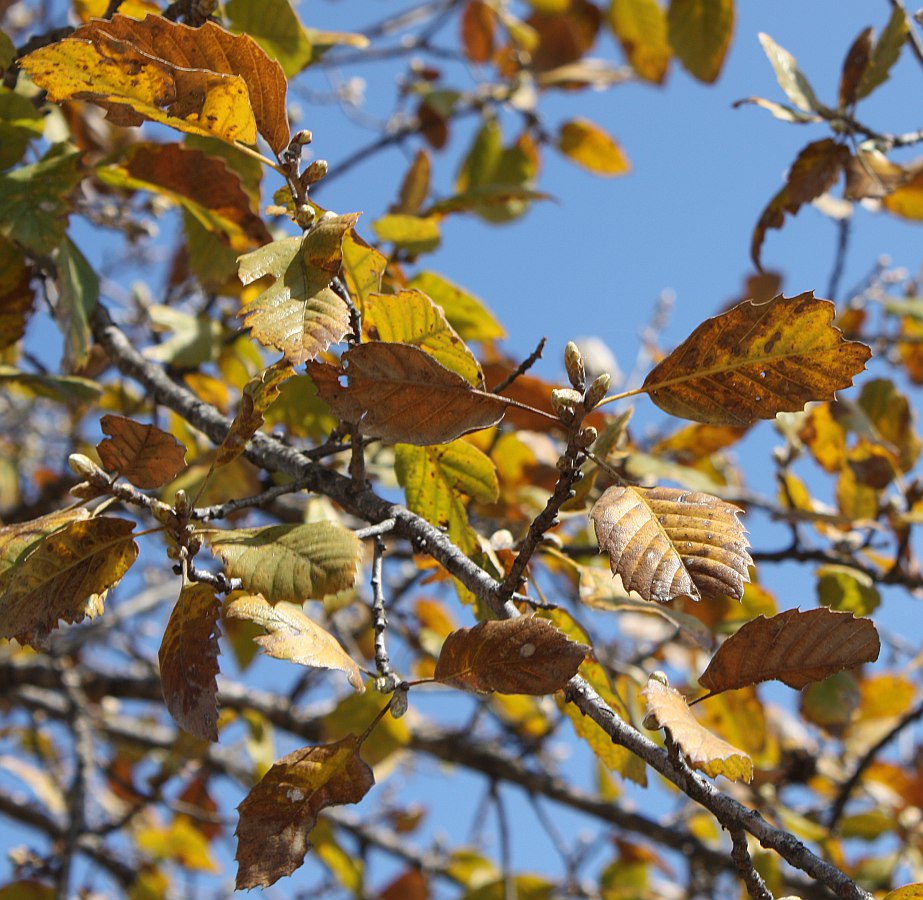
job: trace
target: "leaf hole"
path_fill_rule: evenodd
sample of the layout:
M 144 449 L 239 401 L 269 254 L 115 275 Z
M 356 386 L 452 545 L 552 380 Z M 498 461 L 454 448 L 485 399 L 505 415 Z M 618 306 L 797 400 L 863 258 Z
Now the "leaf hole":
M 765 379 L 767 374 L 768 373 L 764 370 L 760 370 L 759 376 L 761 379 Z
M 527 642 L 520 647 L 519 653 L 522 658 L 528 658 L 535 654 L 536 646 L 532 643 Z

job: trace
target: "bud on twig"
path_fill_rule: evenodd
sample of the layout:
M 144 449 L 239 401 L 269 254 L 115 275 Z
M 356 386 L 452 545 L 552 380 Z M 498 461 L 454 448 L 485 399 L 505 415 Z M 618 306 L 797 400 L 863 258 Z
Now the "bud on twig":
M 552 407 L 556 415 L 563 421 L 569 423 L 573 418 L 576 406 L 583 401 L 583 395 L 579 391 L 569 388 L 553 389 L 551 395 L 551 401 Z
M 313 162 L 304 170 L 300 177 L 302 186 L 306 188 L 324 178 L 328 171 L 328 161 L 321 159 Z
M 590 448 L 597 438 L 598 436 L 598 432 L 596 428 L 592 426 L 587 426 L 581 430 L 578 436 L 578 442 L 581 448 L 585 450 Z
M 79 453 L 72 453 L 68 458 L 68 464 L 72 471 L 77 475 L 85 479 L 92 479 L 106 476 L 104 472 L 86 455 Z
M 313 133 L 307 129 L 297 131 L 292 139 L 292 143 L 302 146 L 310 144 L 313 140 Z
M 587 390 L 584 401 L 587 410 L 594 408 L 606 395 L 609 389 L 611 382 L 611 376 L 607 373 L 603 373 L 596 378 Z
M 564 357 L 566 370 L 569 378 L 574 389 L 580 391 L 584 391 L 586 387 L 586 374 L 582 355 L 576 344 L 572 340 L 566 344 Z

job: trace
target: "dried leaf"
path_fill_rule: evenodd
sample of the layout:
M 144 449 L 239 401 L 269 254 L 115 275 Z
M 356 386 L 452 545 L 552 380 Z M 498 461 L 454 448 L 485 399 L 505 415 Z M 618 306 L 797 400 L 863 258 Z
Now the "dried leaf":
M 674 53 L 688 72 L 702 82 L 711 83 L 717 79 L 723 65 L 733 32 L 735 16 L 734 0 L 671 0 L 667 16 L 669 40 Z
M 74 521 L 89 518 L 89 512 L 83 507 L 73 507 L 53 512 L 33 520 L 0 527 L 0 591 L 5 590 L 9 582 L 9 576 L 14 566 L 40 544 L 47 536 Z
M 241 579 L 246 590 L 262 594 L 272 603 L 283 601 L 302 603 L 308 599 L 318 599 L 353 586 L 357 577 L 360 549 L 359 542 L 354 533 L 333 522 L 324 521 L 297 525 L 278 525 L 258 528 L 209 532 L 206 536 L 213 551 L 223 562 L 229 575 Z
M 232 35 L 211 21 L 196 29 L 153 15 L 140 21 L 116 14 L 111 20 L 95 20 L 78 28 L 71 36 L 26 55 L 20 62 L 35 83 L 47 91 L 52 102 L 72 99 L 90 101 L 107 109 L 109 119 L 119 125 L 136 126 L 146 119 L 168 125 L 178 130 L 253 144 L 259 132 L 278 155 L 289 143 L 289 128 L 285 106 L 287 83 L 281 67 L 247 35 Z
M 0 598 L 2 617 L 0 637 L 34 645 L 40 644 L 61 620 L 72 624 L 101 614 L 105 593 L 121 579 L 138 555 L 138 547 L 132 538 L 133 522 L 119 518 L 98 517 L 69 523 L 51 533 L 24 555 L 20 555 L 15 566 L 7 572 L 6 586 Z
M 224 12 L 234 32 L 247 34 L 259 43 L 267 53 L 281 65 L 285 75 L 291 79 L 312 62 L 313 53 L 312 43 L 296 13 L 290 0 L 262 0 L 257 4 L 243 0 L 229 0 L 224 6 Z
M 562 124 L 557 139 L 557 147 L 563 154 L 582 167 L 595 174 L 605 176 L 616 176 L 629 172 L 630 166 L 627 158 L 618 144 L 607 132 L 595 124 L 585 119 L 572 119 Z
M 840 109 L 852 105 L 858 98 L 858 88 L 870 64 L 874 39 L 874 29 L 868 27 L 859 34 L 848 51 L 842 67 L 838 96 Z
M 485 63 L 489 61 L 494 50 L 495 14 L 489 5 L 479 0 L 468 0 L 464 7 L 460 20 L 460 31 L 461 45 L 468 60 L 474 63 Z
M 431 164 L 429 155 L 425 148 L 421 148 L 416 154 L 402 181 L 397 204 L 390 208 L 388 212 L 416 215 L 429 195 L 431 182 Z
M 186 447 L 180 443 L 170 434 L 152 425 L 144 425 L 124 417 L 113 415 L 104 415 L 100 421 L 101 431 L 109 436 L 96 446 L 104 469 L 127 479 L 133 485 L 142 489 L 156 489 L 168 483 L 185 467 Z
M 584 645 L 573 642 L 545 619 L 520 617 L 515 619 L 483 622 L 471 628 L 454 631 L 446 638 L 435 667 L 434 679 L 464 690 L 482 693 L 497 692 L 501 693 L 539 695 L 552 693 L 563 688 L 576 673 L 589 649 Z
M 361 694 L 364 690 L 361 671 L 358 666 L 343 649 L 334 637 L 297 608 L 287 603 L 270 604 L 261 595 L 243 595 L 232 599 L 224 606 L 224 617 L 249 620 L 264 628 L 269 634 L 255 637 L 256 642 L 272 657 L 315 668 L 334 669 L 344 672 L 353 688 Z
M 685 595 L 696 600 L 729 596 L 739 600 L 742 596 L 744 583 L 749 581 L 748 567 L 752 564 L 743 527 L 738 520 L 740 509 L 711 495 L 668 488 L 647 489 L 628 486 L 615 486 L 608 489 L 593 506 L 591 513 L 600 547 L 608 554 L 613 574 L 619 575 L 626 589 L 636 591 L 646 600 L 665 602 Z
M 877 660 L 880 650 L 880 640 L 871 619 L 856 618 L 850 613 L 819 608 L 806 611 L 791 609 L 769 618 L 761 616 L 745 624 L 720 647 L 698 681 L 713 694 L 770 680 L 778 680 L 797 690 L 837 672 Z
M 239 806 L 240 819 L 236 833 L 238 844 L 236 858 L 239 864 L 236 885 L 238 890 L 261 886 L 266 887 L 299 868 L 310 845 L 308 837 L 316 823 L 319 812 L 330 806 L 358 803 L 375 784 L 372 771 L 359 755 L 360 738 L 351 735 L 336 743 L 296 750 L 277 761 Z
M 672 54 L 667 31 L 666 13 L 657 0 L 618 0 L 609 6 L 609 23 L 635 73 L 644 80 L 658 84 L 662 83 L 666 75 Z
M 806 292 L 791 299 L 780 296 L 760 305 L 747 301 L 703 323 L 683 343 L 649 373 L 642 387 L 657 406 L 672 415 L 710 424 L 744 426 L 759 418 L 772 418 L 780 411 L 799 411 L 811 400 L 834 399 L 836 390 L 849 386 L 871 355 L 869 348 L 859 342 L 845 341 L 833 323 L 835 304 Z
M 11 241 L 0 238 L 0 350 L 4 350 L 16 344 L 24 335 L 27 321 L 33 310 L 34 293 L 31 287 L 32 269 L 23 251 Z
M 447 369 L 422 350 L 411 345 L 382 342 L 358 345 L 342 355 L 341 368 L 310 363 L 307 370 L 317 386 L 319 394 L 342 421 L 359 423 L 362 433 L 388 441 L 425 445 L 447 443 L 467 433 L 496 425 L 503 417 L 507 404 L 501 397 L 472 388 L 462 377 Z M 338 379 L 348 376 L 348 385 L 344 387 Z
M 658 726 L 667 729 L 691 767 L 704 772 L 710 777 L 721 775 L 733 781 L 742 780 L 748 782 L 753 778 L 753 763 L 748 755 L 720 738 L 700 724 L 694 717 L 685 700 L 676 690 L 652 676 L 643 691 L 647 705 L 647 714 L 656 721 Z
M 281 350 L 293 366 L 312 359 L 332 344 L 340 341 L 350 331 L 349 313 L 345 303 L 329 286 L 338 273 L 343 259 L 342 250 L 344 236 L 357 220 L 358 213 L 329 218 L 321 222 L 302 237 L 292 237 L 273 242 L 241 257 L 239 261 L 239 278 L 245 286 L 269 274 L 276 279 L 274 284 L 245 306 L 240 314 L 256 339 L 265 345 Z
M 796 59 L 782 47 L 775 43 L 769 35 L 761 33 L 758 38 L 775 72 L 779 84 L 790 100 L 797 108 L 806 113 L 826 111 L 824 106 L 819 102 L 810 84 L 798 67 Z
M 160 670 L 163 696 L 168 710 L 176 722 L 187 732 L 200 740 L 217 742 L 217 684 L 219 648 L 218 644 L 219 630 L 217 622 L 220 602 L 209 584 L 191 583 L 183 586 L 164 633 L 159 653 Z

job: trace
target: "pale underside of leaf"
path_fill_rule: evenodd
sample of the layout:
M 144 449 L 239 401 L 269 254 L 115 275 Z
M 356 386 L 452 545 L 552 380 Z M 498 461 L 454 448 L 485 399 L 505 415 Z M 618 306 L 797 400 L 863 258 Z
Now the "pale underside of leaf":
M 599 545 L 609 556 L 612 572 L 620 576 L 626 589 L 637 592 L 646 600 L 666 602 L 685 595 L 697 600 L 726 596 L 741 599 L 744 583 L 749 581 L 748 567 L 752 564 L 743 527 L 738 520 L 739 509 L 711 495 L 668 488 L 645 489 L 628 486 L 613 486 L 602 495 L 591 511 Z

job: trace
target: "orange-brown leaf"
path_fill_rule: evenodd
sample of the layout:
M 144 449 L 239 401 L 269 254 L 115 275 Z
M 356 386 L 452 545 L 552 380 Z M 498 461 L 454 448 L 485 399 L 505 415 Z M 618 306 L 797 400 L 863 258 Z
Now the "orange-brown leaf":
M 102 432 L 110 436 L 96 446 L 104 468 L 125 478 L 132 484 L 141 489 L 156 489 L 171 481 L 185 465 L 186 448 L 171 435 L 152 425 L 145 425 L 117 415 L 104 415 L 100 421 Z
M 675 689 L 652 676 L 643 691 L 647 706 L 647 713 L 659 726 L 668 730 L 691 767 L 704 772 L 711 777 L 722 775 L 731 780 L 752 781 L 753 765 L 751 758 L 744 752 L 728 743 L 707 729 L 696 720 L 683 697 Z
M 211 586 L 203 583 L 193 583 L 184 586 L 170 617 L 159 651 L 159 657 L 163 696 L 168 710 L 174 719 L 185 731 L 202 740 L 217 741 L 217 706 L 218 642 L 219 630 L 217 621 L 220 604 Z
M 360 740 L 353 734 L 336 743 L 296 750 L 277 761 L 239 806 L 240 819 L 236 833 L 238 844 L 236 858 L 239 864 L 236 886 L 240 889 L 271 885 L 281 877 L 288 875 L 300 866 L 310 845 L 308 838 L 316 823 L 319 812 L 330 806 L 357 803 L 364 797 L 374 784 L 373 772 L 358 754 Z
M 745 624 L 720 647 L 698 681 L 713 694 L 770 680 L 778 680 L 791 687 L 800 690 L 810 683 L 821 680 L 837 672 L 877 660 L 880 650 L 880 641 L 874 625 L 869 618 L 855 618 L 851 612 L 839 612 L 822 607 L 806 611 L 792 609 L 768 618 L 761 616 Z
M 743 527 L 738 519 L 740 509 L 709 494 L 661 487 L 650 489 L 627 486 L 615 486 L 608 489 L 590 510 L 599 544 L 609 557 L 612 572 L 620 576 L 626 589 L 636 591 L 645 599 L 666 602 L 681 596 L 710 599 L 723 596 L 742 598 L 744 583 L 749 581 L 748 567 L 752 564 Z
M 834 399 L 835 391 L 851 385 L 853 377 L 863 370 L 871 352 L 863 343 L 843 340 L 842 332 L 832 324 L 835 313 L 834 303 L 806 293 L 790 298 L 779 296 L 761 305 L 747 301 L 703 323 L 682 344 L 648 374 L 643 387 L 656 405 L 671 415 L 711 424 L 745 426 L 760 418 L 772 418 L 780 411 L 800 411 L 809 401 Z
M 473 63 L 484 63 L 490 60 L 494 49 L 494 34 L 495 28 L 494 13 L 488 5 L 480 0 L 468 0 L 463 10 L 460 20 L 460 33 L 462 47 L 467 58 Z
M 839 105 L 841 109 L 854 103 L 857 98 L 857 91 L 870 64 L 874 42 L 874 28 L 868 27 L 859 34 L 851 46 L 843 63 L 839 88 Z
M 545 619 L 521 617 L 514 619 L 483 622 L 471 628 L 454 631 L 446 638 L 435 667 L 434 679 L 462 689 L 482 693 L 496 692 L 510 694 L 544 695 L 562 689 L 576 673 L 588 650 L 586 646 L 572 641 Z
M 321 396 L 341 420 L 358 423 L 363 433 L 386 441 L 423 445 L 447 443 L 469 432 L 493 426 L 502 419 L 507 405 L 500 397 L 474 388 L 462 377 L 446 368 L 421 349 L 408 344 L 379 342 L 358 345 L 342 355 L 342 368 L 312 363 L 307 366 Z M 344 387 L 339 381 L 345 374 L 349 383 Z

